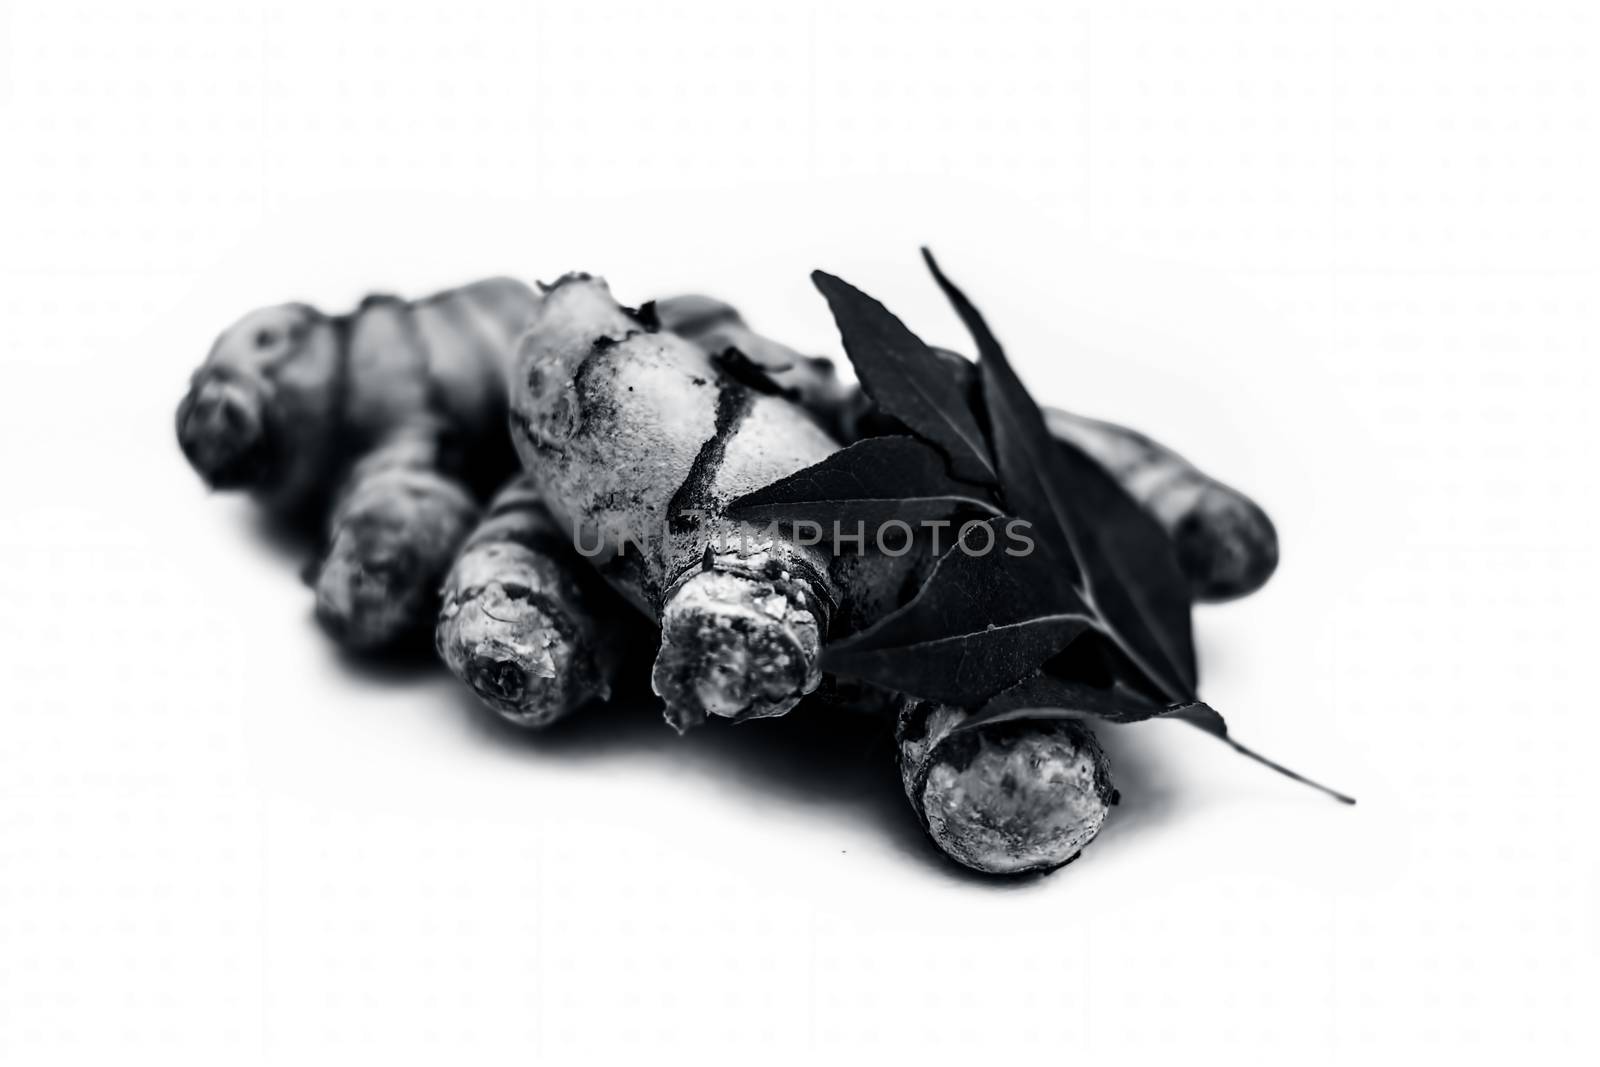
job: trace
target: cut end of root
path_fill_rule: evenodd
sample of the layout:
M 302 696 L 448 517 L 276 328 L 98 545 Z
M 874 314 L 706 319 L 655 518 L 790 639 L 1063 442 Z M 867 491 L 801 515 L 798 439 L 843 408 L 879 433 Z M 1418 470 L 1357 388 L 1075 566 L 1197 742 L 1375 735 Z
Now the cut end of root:
M 316 618 L 325 631 L 340 644 L 354 651 L 367 652 L 381 650 L 416 632 L 421 566 L 415 554 L 402 544 L 380 553 L 360 544 L 359 539 L 346 532 L 337 537 L 318 573 L 316 585 Z
M 440 586 L 451 559 L 471 528 L 476 512 L 471 499 L 451 481 L 401 470 L 371 480 L 336 515 L 332 541 L 316 581 L 316 614 L 319 622 L 342 646 L 357 652 L 375 652 L 424 633 L 436 617 Z
M 1011 875 L 1050 872 L 1076 859 L 1098 833 L 1116 799 L 1107 758 L 1088 726 L 1073 720 L 1003 722 L 958 733 L 950 732 L 967 715 L 962 709 L 920 703 L 903 711 L 898 733 L 902 771 L 909 798 L 938 848 L 960 864 L 988 874 Z
M 551 724 L 591 701 L 609 696 L 605 680 L 594 660 L 573 636 L 577 628 L 569 621 L 553 616 L 547 607 L 509 594 L 497 583 L 458 603 L 446 603 L 436 630 L 436 648 L 449 669 L 464 681 L 487 706 L 511 723 L 536 729 Z
M 179 405 L 175 421 L 179 445 L 191 465 L 211 488 L 225 490 L 255 486 L 265 475 L 268 465 L 268 438 L 261 394 L 244 380 L 205 375 L 196 381 Z
M 654 691 L 665 701 L 667 721 L 681 732 L 711 716 L 739 720 L 783 715 L 820 684 L 820 626 L 815 612 L 799 603 L 800 596 L 770 580 L 708 569 L 692 576 L 673 593 L 663 613 L 661 643 L 652 677 Z

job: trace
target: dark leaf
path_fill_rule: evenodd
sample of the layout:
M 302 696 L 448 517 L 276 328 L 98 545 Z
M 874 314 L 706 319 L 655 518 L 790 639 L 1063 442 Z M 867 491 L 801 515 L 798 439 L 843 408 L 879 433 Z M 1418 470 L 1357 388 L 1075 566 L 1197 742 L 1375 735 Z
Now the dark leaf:
M 1119 683 L 1108 686 L 1095 685 L 1039 672 L 990 698 L 980 709 L 957 726 L 956 730 L 966 730 L 1005 721 L 1063 718 L 1088 718 L 1117 723 L 1130 723 L 1174 713 L 1189 704 L 1164 704 L 1150 700 Z
M 917 435 L 937 446 L 949 458 L 951 474 L 962 480 L 994 485 L 997 475 L 960 374 L 942 359 L 880 303 L 837 277 L 822 271 L 813 271 L 812 279 L 829 303 L 845 347 L 863 387 L 882 414 L 899 421 Z
M 1072 529 L 1073 542 L 1091 599 L 1108 629 L 1117 637 L 1123 649 L 1173 701 L 1193 700 L 1198 689 L 1198 671 L 1192 636 L 1190 588 L 1170 537 L 1151 514 L 1135 502 L 1109 472 L 1074 445 L 1056 444 L 1054 452 L 1060 477 L 1078 489 L 1071 506 L 1082 524 Z
M 940 271 L 930 252 L 923 250 L 929 268 L 977 343 L 983 395 L 1007 509 L 1032 522 L 1048 553 L 1059 560 L 1063 575 L 1077 586 L 1107 632 L 1171 702 L 1194 700 L 1197 682 L 1187 585 L 1166 532 L 1090 456 L 1051 437 L 1043 417 L 976 308 Z
M 1089 608 L 1070 590 L 1048 580 L 1039 570 L 1051 566 L 1042 554 L 1008 557 L 1002 519 L 987 522 L 995 538 L 993 551 L 977 555 L 958 545 L 942 556 L 923 587 L 907 605 L 860 633 L 833 643 L 824 650 L 822 665 L 827 672 L 864 680 L 921 698 L 957 704 L 975 704 L 1019 681 L 1062 649 L 1091 626 Z M 975 549 L 983 543 L 971 535 L 965 541 Z
M 948 517 L 962 510 L 977 510 L 992 515 L 999 514 L 985 489 L 956 482 L 947 475 L 945 461 L 935 449 L 914 438 L 900 436 L 867 438 L 835 453 L 818 463 L 733 501 L 725 511 L 730 517 L 752 521 L 810 521 L 826 525 L 835 520 L 852 524 L 860 520 L 872 527 L 896 518 L 911 524 Z

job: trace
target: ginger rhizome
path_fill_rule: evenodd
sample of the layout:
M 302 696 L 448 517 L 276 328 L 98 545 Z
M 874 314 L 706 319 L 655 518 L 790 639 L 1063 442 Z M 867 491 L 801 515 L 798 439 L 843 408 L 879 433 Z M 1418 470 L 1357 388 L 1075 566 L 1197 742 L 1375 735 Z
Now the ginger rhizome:
M 759 391 L 689 341 L 650 326 L 614 300 L 602 279 L 570 274 L 547 290 L 517 351 L 512 381 L 513 439 L 552 513 L 618 590 L 662 627 L 652 680 L 669 722 L 682 731 L 711 715 L 741 720 L 783 714 L 820 683 L 819 650 L 839 595 L 828 576 L 829 554 L 758 526 L 722 521 L 725 503 L 824 458 L 839 446 L 821 427 L 782 395 Z
M 634 620 L 575 551 L 547 511 L 527 475 L 512 481 L 495 497 L 463 546 L 447 577 L 435 632 L 436 649 L 448 668 L 503 718 L 522 726 L 544 727 L 592 702 L 609 698 L 618 679 Z
M 287 304 L 251 312 L 220 336 L 177 410 L 179 444 L 195 468 L 214 489 L 247 490 L 275 515 L 320 530 L 328 548 L 317 577 L 317 616 L 341 643 L 359 650 L 381 649 L 425 630 L 433 616 L 440 579 L 473 521 L 479 493 L 497 485 L 511 465 L 504 427 L 506 365 L 512 342 L 538 301 L 530 289 L 510 279 L 490 279 L 410 303 L 391 296 L 371 296 L 349 315 L 327 315 L 306 304 Z

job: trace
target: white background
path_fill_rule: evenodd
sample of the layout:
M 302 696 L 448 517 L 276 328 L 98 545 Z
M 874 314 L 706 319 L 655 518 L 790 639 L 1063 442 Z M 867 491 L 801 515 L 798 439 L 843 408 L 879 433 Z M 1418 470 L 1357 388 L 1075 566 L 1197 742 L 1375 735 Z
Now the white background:
M 696 1064 L 876 1057 L 883 1062 L 1329 1062 L 1469 1054 L 1560 1064 L 1594 1055 L 1597 929 L 1593 423 L 1600 341 L 1600 13 L 1591 2 L 754 3 L 32 2 L 0 5 L 0 609 L 0 1061 L 15 1062 L 567 1061 L 625 1054 Z M 735 299 L 759 328 L 817 352 L 838 342 L 807 271 L 825 266 L 881 297 L 932 341 L 967 346 L 915 256 L 926 241 L 984 309 L 1039 396 L 1149 429 L 1268 505 L 1285 542 L 1281 572 L 1260 596 L 1196 614 L 1206 692 L 1246 742 L 1360 796 L 1349 810 L 1259 770 L 1182 724 L 1151 724 L 1111 738 L 1127 802 L 1082 862 L 1049 879 L 997 886 L 960 874 L 921 842 L 884 751 L 837 725 L 786 721 L 674 738 L 646 709 L 613 711 L 531 741 L 487 720 L 442 673 L 365 670 L 341 660 L 314 628 L 295 560 L 264 536 L 245 501 L 205 493 L 172 442 L 172 408 L 215 334 L 249 307 L 298 297 L 338 311 L 375 287 L 416 294 L 483 275 L 601 271 L 625 300 L 699 288 Z

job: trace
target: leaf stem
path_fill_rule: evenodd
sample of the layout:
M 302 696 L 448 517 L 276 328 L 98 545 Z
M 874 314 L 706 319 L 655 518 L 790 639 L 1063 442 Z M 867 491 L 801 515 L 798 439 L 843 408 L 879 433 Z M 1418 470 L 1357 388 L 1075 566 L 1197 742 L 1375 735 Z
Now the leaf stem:
M 1252 750 L 1229 736 L 1224 735 L 1220 738 L 1238 753 L 1265 766 L 1290 779 L 1311 787 L 1344 804 L 1356 805 L 1355 798 L 1308 778 Z

